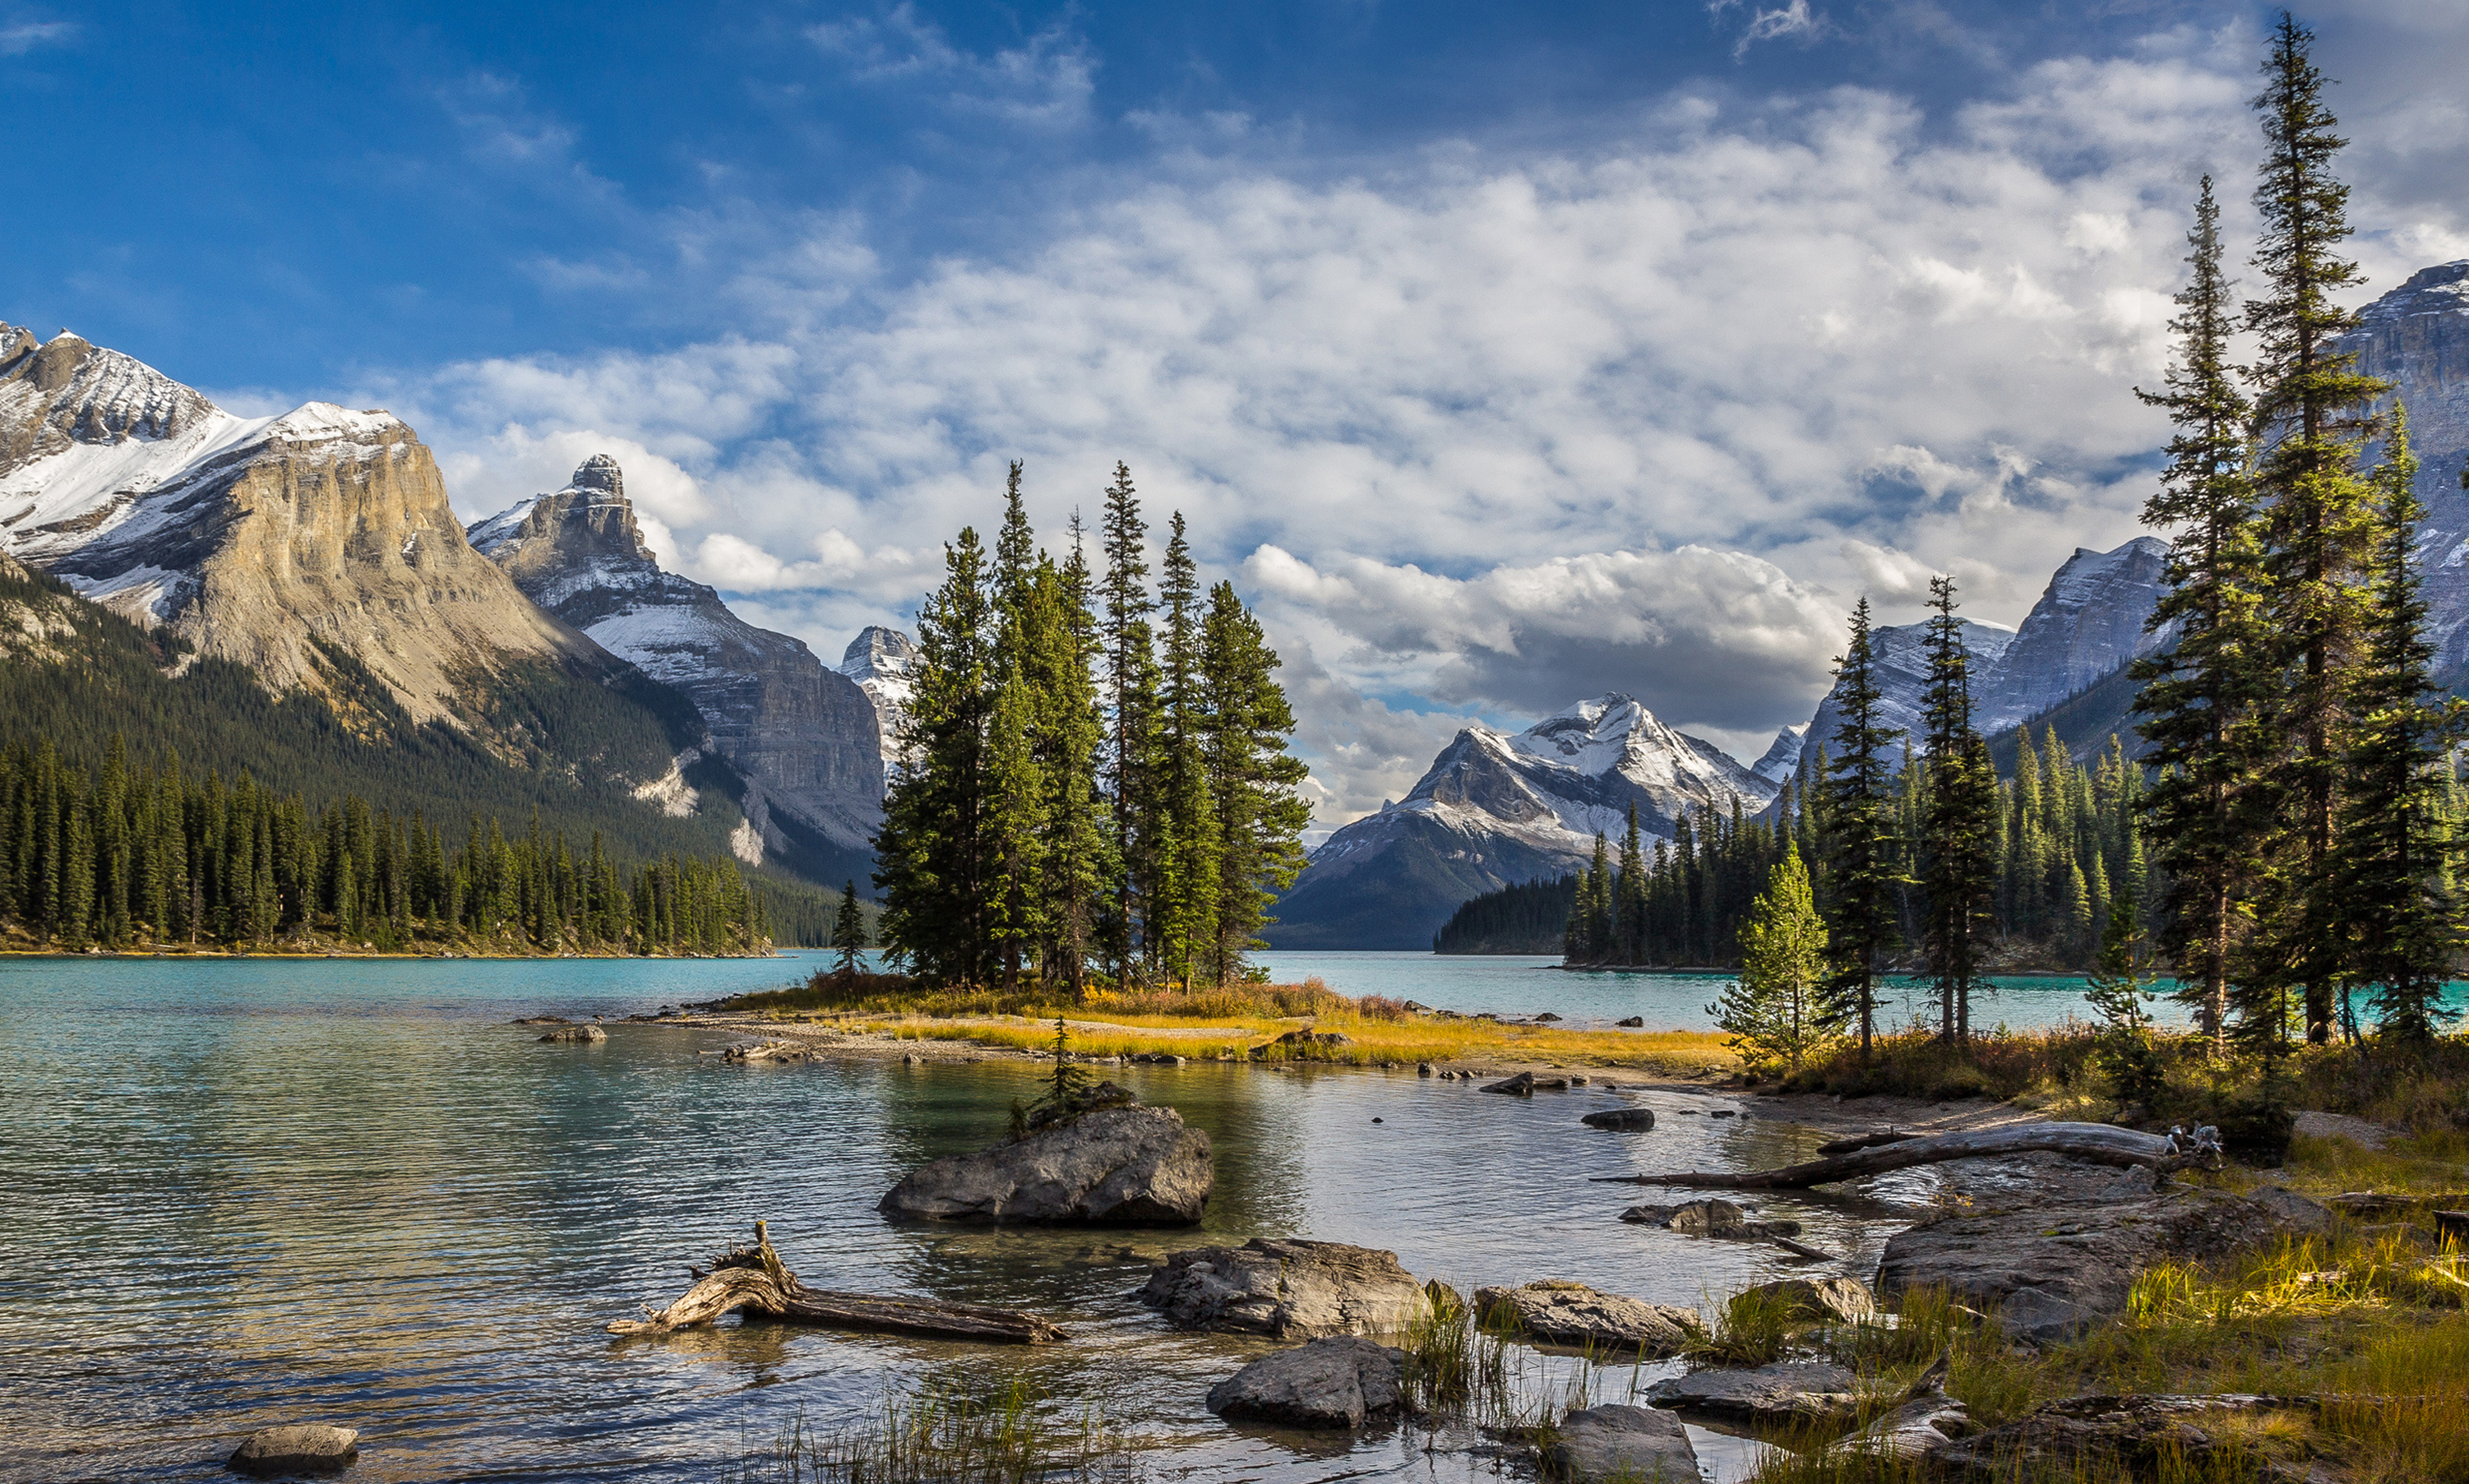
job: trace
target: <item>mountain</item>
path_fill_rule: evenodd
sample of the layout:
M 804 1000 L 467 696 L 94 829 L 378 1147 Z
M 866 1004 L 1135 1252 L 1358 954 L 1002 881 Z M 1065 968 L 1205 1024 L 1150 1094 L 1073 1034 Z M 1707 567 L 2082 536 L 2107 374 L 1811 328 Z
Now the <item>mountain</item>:
M 750 625 L 731 611 L 714 589 L 663 570 L 643 541 L 615 459 L 602 453 L 583 462 L 564 490 L 532 498 L 470 527 L 472 546 L 504 571 L 533 603 L 690 701 L 708 730 L 711 745 L 746 781 L 741 856 L 753 862 L 768 853 L 819 881 L 869 873 L 870 836 L 881 821 L 882 765 L 873 704 L 859 685 L 824 665 L 800 639 Z
M 1880 692 L 1879 726 L 1903 730 L 1916 752 L 1920 751 L 1927 663 L 1925 623 L 1873 627 L 1874 679 Z M 1972 659 L 1976 694 L 1996 672 L 1997 661 L 2017 639 L 2017 631 L 1963 618 L 1965 638 Z M 1798 768 L 1814 771 L 1819 751 L 1834 752 L 1834 737 L 1843 719 L 1835 689 L 1829 690 L 1802 733 Z M 1888 749 L 1893 765 L 1899 768 L 1904 738 L 1898 738 Z
M 2393 381 L 2396 390 L 2378 405 L 2387 412 L 2394 399 L 2406 405 L 2412 445 L 2420 460 L 2415 489 L 2427 511 L 2419 545 L 2430 614 L 2430 636 L 2437 646 L 2436 674 L 2457 693 L 2469 693 L 2469 494 L 2459 483 L 2464 463 L 2469 460 L 2469 258 L 2425 268 L 2362 310 L 2359 328 L 2341 342 L 2342 349 L 2357 356 L 2361 372 Z
M 1634 803 L 1642 834 L 1669 840 L 1681 810 L 1762 808 L 1778 785 L 1742 766 L 1714 744 L 1673 730 L 1630 697 L 1615 694 L 1576 705 L 1515 734 L 1478 726 L 1461 731 L 1404 800 L 1339 829 L 1312 854 L 1305 870 L 1276 908 L 1277 921 L 1264 935 L 1276 948 L 1422 949 L 1462 902 L 1505 885 L 1573 870 L 1589 859 L 1599 830 L 1617 844 Z
M 1804 726 L 1782 728 L 1765 753 L 1749 770 L 1779 789 L 1784 779 L 1791 776 L 1796 769 L 1803 740 L 1808 729 Z
M 362 665 L 414 720 L 486 725 L 465 691 L 469 682 L 536 661 L 605 676 L 607 657 L 540 612 L 466 543 L 433 459 L 409 428 L 388 414 L 312 403 L 276 418 L 240 419 L 138 360 L 65 333 L 39 346 L 29 332 L 0 324 L 0 548 L 142 625 L 166 627 L 197 652 L 242 662 L 278 692 L 299 687 L 331 692 L 337 659 Z
M 838 672 L 860 686 L 873 704 L 886 785 L 899 772 L 896 740 L 914 685 L 911 674 L 917 653 L 915 643 L 902 631 L 879 625 L 865 627 L 847 647 Z

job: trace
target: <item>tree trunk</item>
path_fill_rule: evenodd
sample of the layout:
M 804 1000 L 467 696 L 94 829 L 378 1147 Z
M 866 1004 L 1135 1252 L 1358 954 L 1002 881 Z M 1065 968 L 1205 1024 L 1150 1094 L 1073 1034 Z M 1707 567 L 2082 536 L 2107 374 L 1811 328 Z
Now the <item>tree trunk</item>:
M 809 1289 L 788 1269 L 769 1241 L 765 1222 L 756 1222 L 756 1245 L 734 1249 L 717 1259 L 708 1274 L 691 1269 L 698 1280 L 686 1294 L 660 1310 L 646 1309 L 645 1319 L 612 1321 L 606 1330 L 616 1334 L 659 1333 L 710 1322 L 740 1308 L 765 1317 L 866 1332 L 902 1333 L 995 1343 L 1037 1343 L 1069 1338 L 1063 1329 L 1024 1311 L 911 1297 L 871 1295 Z
M 1595 1183 L 1627 1183 L 1709 1189 L 1800 1189 L 1932 1163 L 2029 1152 L 2052 1152 L 2099 1163 L 2168 1170 L 2194 1163 L 2214 1151 L 2207 1135 L 2153 1135 L 2101 1124 L 2043 1123 L 1977 1132 L 1900 1140 L 1828 1158 L 1764 1171 L 1683 1173 L 1594 1177 Z

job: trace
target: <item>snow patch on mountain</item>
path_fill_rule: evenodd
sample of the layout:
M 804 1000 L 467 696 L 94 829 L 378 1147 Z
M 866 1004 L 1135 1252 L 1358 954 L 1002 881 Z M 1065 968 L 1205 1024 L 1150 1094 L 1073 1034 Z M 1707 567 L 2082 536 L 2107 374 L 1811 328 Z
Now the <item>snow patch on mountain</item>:
M 874 706 L 888 790 L 904 764 L 897 741 L 913 691 L 913 671 L 917 652 L 913 641 L 903 631 L 874 624 L 861 631 L 846 648 L 837 671 L 863 688 Z

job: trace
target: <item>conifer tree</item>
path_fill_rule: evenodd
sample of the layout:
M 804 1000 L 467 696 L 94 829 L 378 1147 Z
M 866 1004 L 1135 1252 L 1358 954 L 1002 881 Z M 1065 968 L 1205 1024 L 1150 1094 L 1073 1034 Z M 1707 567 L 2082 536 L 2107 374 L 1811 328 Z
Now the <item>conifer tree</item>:
M 1170 980 L 1189 985 L 1195 961 L 1213 953 L 1216 938 L 1214 912 L 1220 896 L 1218 819 L 1209 794 L 1201 648 L 1202 614 L 1196 565 L 1190 553 L 1183 515 L 1174 512 L 1158 591 L 1165 621 L 1161 697 L 1160 762 L 1165 803 L 1163 828 L 1165 866 L 1156 911 L 1158 959 Z
M 1927 752 L 1927 806 L 1921 822 L 1921 882 L 1926 893 L 1925 948 L 1941 1002 L 1941 1036 L 1953 1043 L 1968 1040 L 1970 1003 L 1979 972 L 1979 940 L 1994 919 L 1996 869 L 1997 795 L 1996 776 L 1985 742 L 1973 729 L 1968 648 L 1960 620 L 1955 617 L 1955 588 L 1951 577 L 1939 575 L 1930 584 L 1933 610 L 1925 643 L 1929 668 L 1924 713 Z
M 1062 567 L 1042 566 L 1038 587 L 1044 639 L 1035 652 L 1032 684 L 1042 703 L 1040 758 L 1046 794 L 1047 831 L 1040 971 L 1050 983 L 1059 980 L 1077 1001 L 1084 991 L 1088 960 L 1095 950 L 1103 893 L 1116 874 L 1115 858 L 1103 813 L 1098 772 L 1106 730 L 1093 676 L 1101 653 L 1080 523 L 1076 512 L 1071 525 L 1072 547 Z
M 1860 1056 L 1866 1061 L 1874 1042 L 1880 961 L 1894 945 L 1895 843 L 1893 839 L 1893 798 L 1885 750 L 1902 732 L 1881 725 L 1879 688 L 1869 606 L 1864 595 L 1854 610 L 1846 654 L 1837 659 L 1834 679 L 1842 719 L 1834 734 L 1834 775 L 1827 782 L 1833 950 L 1838 970 L 1833 988 L 1845 1020 L 1857 1025 Z
M 1203 624 L 1201 670 L 1205 721 L 1204 757 L 1208 799 L 1215 812 L 1215 836 L 1219 848 L 1209 972 L 1220 985 L 1237 978 L 1277 896 L 1292 884 L 1305 863 L 1300 838 L 1310 818 L 1309 804 L 1297 791 L 1307 773 L 1304 764 L 1285 752 L 1297 721 L 1275 673 L 1281 663 L 1255 616 L 1242 604 L 1231 583 L 1221 581 L 1211 590 L 1209 610 Z
M 860 953 L 866 945 L 866 937 L 862 910 L 853 880 L 844 886 L 832 929 L 830 946 L 837 950 L 836 973 L 844 980 L 854 978 L 861 966 Z M 595 855 L 599 846 L 595 837 Z
M 2255 195 L 2264 233 L 2251 263 L 2264 278 L 2265 294 L 2246 306 L 2246 325 L 2260 337 L 2259 361 L 2250 370 L 2264 450 L 2256 481 L 2267 511 L 2266 623 L 2280 644 L 2284 676 L 2269 719 L 2277 752 L 2273 777 L 2280 807 L 2281 844 L 2265 883 L 2266 934 L 2255 987 L 2265 996 L 2299 991 L 2308 1041 L 2328 1040 L 2342 962 L 2338 894 L 2331 867 L 2337 841 L 2341 763 L 2345 752 L 2347 669 L 2355 663 L 2366 611 L 2362 577 L 2375 536 L 2371 494 L 2355 464 L 2371 427 L 2365 406 L 2389 384 L 2363 375 L 2337 342 L 2357 321 L 2335 296 L 2363 282 L 2354 263 L 2342 257 L 2347 190 L 2332 174 L 2332 160 L 2344 144 L 2322 96 L 2326 81 L 2311 59 L 2312 33 L 2283 12 L 2264 69 L 2267 88 L 2253 101 L 2269 146 Z
M 983 984 L 990 958 L 986 911 L 991 894 L 986 835 L 985 752 L 995 634 L 982 545 L 973 528 L 964 528 L 946 549 L 946 579 L 920 610 L 912 694 L 900 737 L 901 749 L 918 764 L 905 773 L 885 800 L 885 821 L 876 840 L 882 939 L 899 960 L 932 981 Z
M 1638 823 L 1635 800 L 1629 801 L 1620 858 L 1615 920 L 1617 946 L 1613 959 L 1620 963 L 1637 964 L 1647 962 L 1647 885 L 1645 862 Z
M 1142 914 L 1149 910 L 1162 867 L 1160 790 L 1158 777 L 1159 685 L 1150 615 L 1157 606 L 1146 591 L 1145 528 L 1127 466 L 1118 462 L 1115 482 L 1107 490 L 1102 534 L 1107 568 L 1102 585 L 1108 736 L 1105 776 L 1118 866 L 1112 900 L 1102 926 L 1103 950 L 1119 985 L 1129 985 L 1137 973 Z
M 2444 806 L 2448 781 L 2440 768 L 2461 702 L 2438 711 L 2429 705 L 2434 649 L 2424 637 L 2427 609 L 2413 557 L 2417 522 L 2425 514 L 2412 490 L 2418 461 L 2411 449 L 2405 408 L 2394 406 L 2384 459 L 2375 474 L 2382 523 L 2364 657 L 2350 699 L 2356 725 L 2345 757 L 2335 899 L 2348 933 L 2350 970 L 2342 982 L 2373 985 L 2372 1007 L 2384 1035 L 2422 1043 L 2457 1013 L 2443 1007 L 2443 985 L 2458 943 L 2457 917 L 2445 869 L 2455 846 Z M 2343 1019 L 2354 1032 L 2354 1012 Z
M 1738 980 L 1707 1012 L 1733 1038 L 1728 1043 L 1753 1066 L 1779 1065 L 1794 1070 L 1835 1034 L 1843 1022 L 1839 1010 L 1825 993 L 1827 929 L 1813 902 L 1809 877 L 1796 847 L 1788 846 L 1783 859 L 1771 869 L 1741 929 L 1742 969 Z

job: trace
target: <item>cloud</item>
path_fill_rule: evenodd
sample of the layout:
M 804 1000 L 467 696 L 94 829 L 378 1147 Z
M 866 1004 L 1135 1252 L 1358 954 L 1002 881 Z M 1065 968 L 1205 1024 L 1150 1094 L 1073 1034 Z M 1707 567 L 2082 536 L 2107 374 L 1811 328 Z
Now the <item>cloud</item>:
M 1211 574 L 1235 572 L 1302 676 L 1305 736 L 1330 823 L 1393 795 L 1400 758 L 1477 713 L 1510 721 L 1610 689 L 1629 690 L 1673 721 L 1751 740 L 1808 717 L 1853 597 L 1870 591 L 1885 623 L 1916 618 L 1927 572 L 1954 571 L 1973 617 L 2015 623 L 2068 551 L 2133 536 L 2166 429 L 2131 392 L 2159 376 L 2194 179 L 2250 167 L 2252 35 L 2163 32 L 2125 58 L 2056 59 L 2017 75 L 2004 94 L 1928 119 L 1904 99 L 1858 87 L 1754 104 L 1694 92 L 1664 100 L 1630 133 L 1586 152 L 1441 148 L 1353 178 L 1306 179 L 1234 151 L 1055 207 L 1002 255 L 952 255 L 902 281 L 883 274 L 846 218 L 773 222 L 775 244 L 738 267 L 743 321 L 659 352 L 472 361 L 392 386 L 392 401 L 452 458 L 457 499 L 484 509 L 562 482 L 579 453 L 622 444 L 681 481 L 658 515 L 687 572 L 758 598 L 760 610 L 831 654 L 865 621 L 906 621 L 955 529 L 996 520 L 1005 461 L 1026 458 L 1032 512 L 1050 542 L 1126 459 L 1154 521 L 1184 510 Z M 971 59 L 902 10 L 815 39 L 855 74 L 930 74 L 980 91 L 1014 72 L 1069 90 L 1070 68 Z M 2364 182 L 2352 207 L 2379 282 L 2414 248 L 2459 240 L 2456 207 L 2393 208 Z M 2233 235 L 2251 231 L 2242 197 L 2224 191 Z
M 1711 0 L 1707 8 L 1711 15 L 1719 17 L 1737 7 L 1749 10 L 1749 20 L 1732 53 L 1736 60 L 1744 58 L 1749 49 L 1758 42 L 1785 37 L 1798 37 L 1805 45 L 1827 34 L 1831 28 L 1823 17 L 1811 12 L 1809 0 L 1789 0 L 1785 6 L 1769 9 L 1745 4 L 1743 0 Z
M 76 37 L 81 28 L 74 22 L 23 20 L 0 24 L 0 57 L 22 56 L 41 46 L 66 44 Z
M 1087 124 L 1097 62 L 1084 42 L 1060 21 L 1028 36 L 1022 45 L 981 57 L 955 47 L 942 28 L 920 16 L 914 6 L 905 0 L 879 18 L 857 17 L 813 25 L 803 35 L 821 56 L 841 65 L 858 82 L 927 89 L 949 111 L 1038 130 L 1071 129 Z

